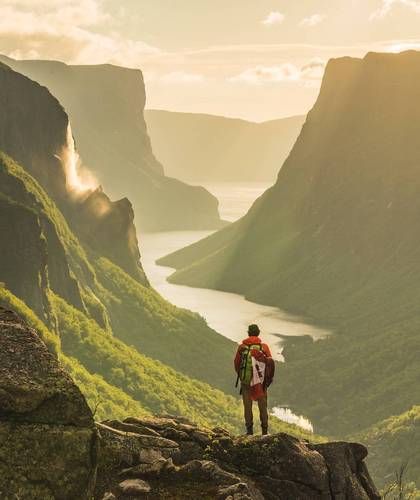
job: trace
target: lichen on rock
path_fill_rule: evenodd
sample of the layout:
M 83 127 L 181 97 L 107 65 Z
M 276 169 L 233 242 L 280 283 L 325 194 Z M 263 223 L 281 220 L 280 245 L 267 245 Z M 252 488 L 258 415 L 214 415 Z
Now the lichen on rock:
M 234 437 L 221 428 L 211 430 L 201 429 L 185 419 L 171 416 L 149 419 L 129 418 L 124 422 L 108 421 L 106 426 L 99 424 L 102 442 L 95 495 L 98 500 L 112 499 L 125 500 L 133 498 L 164 499 L 218 499 L 225 500 L 302 499 L 379 500 L 379 495 L 370 477 L 364 461 L 368 451 L 361 445 L 350 443 L 331 443 L 313 445 L 284 434 L 261 437 Z M 156 440 L 156 435 L 142 435 L 138 432 L 158 433 L 161 437 L 163 445 L 160 449 L 149 439 Z M 126 485 L 134 487 L 129 494 Z M 128 423 L 127 430 L 136 432 L 126 432 L 122 431 Z M 168 434 L 171 438 L 168 446 Z
M 6 500 L 19 498 L 24 500 L 55 499 L 69 500 L 90 498 L 96 474 L 97 434 L 89 407 L 80 391 L 66 372 L 62 370 L 57 359 L 52 355 L 34 330 L 30 328 L 13 312 L 0 308 L 0 498 Z

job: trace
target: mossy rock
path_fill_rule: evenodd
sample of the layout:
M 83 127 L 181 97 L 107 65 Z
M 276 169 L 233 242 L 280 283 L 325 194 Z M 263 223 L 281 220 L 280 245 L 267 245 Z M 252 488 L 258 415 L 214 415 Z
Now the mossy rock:
M 98 438 L 92 415 L 86 402 L 80 391 L 69 376 L 61 368 L 57 359 L 47 348 L 35 331 L 27 325 L 14 313 L 0 307 L 0 499 L 5 500 L 19 499 L 32 500 L 69 500 L 90 498 L 94 487 L 96 472 Z
M 10 422 L 0 422 L 0 499 L 5 500 L 20 498 L 27 500 L 61 500 L 88 499 L 93 487 L 96 465 L 96 434 L 93 429 L 59 425 L 37 424 L 26 424 Z
M 93 418 L 90 410 L 83 396 L 68 374 L 61 368 L 58 361 L 49 351 L 36 332 L 30 328 L 15 314 L 0 307 L 0 418 L 11 422 L 40 423 L 59 425 L 70 425 L 80 427 L 93 427 Z

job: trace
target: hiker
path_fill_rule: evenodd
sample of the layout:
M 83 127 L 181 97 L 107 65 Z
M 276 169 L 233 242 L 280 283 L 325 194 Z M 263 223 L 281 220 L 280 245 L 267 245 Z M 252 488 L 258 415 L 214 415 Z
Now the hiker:
M 261 342 L 260 336 L 260 330 L 257 324 L 251 324 L 248 328 L 248 337 L 239 345 L 234 362 L 235 370 L 238 376 L 236 386 L 241 380 L 241 391 L 244 408 L 244 415 L 247 435 L 253 435 L 253 401 L 257 401 L 259 409 L 262 435 L 267 435 L 268 427 L 267 389 L 271 383 L 274 375 L 274 362 L 272 358 L 270 350 L 267 344 Z

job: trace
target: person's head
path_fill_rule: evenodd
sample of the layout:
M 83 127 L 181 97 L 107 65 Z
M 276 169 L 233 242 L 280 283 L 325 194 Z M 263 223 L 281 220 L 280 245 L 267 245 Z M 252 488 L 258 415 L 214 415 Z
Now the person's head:
M 248 328 L 248 335 L 251 336 L 259 336 L 260 332 L 260 330 L 257 324 L 250 324 Z

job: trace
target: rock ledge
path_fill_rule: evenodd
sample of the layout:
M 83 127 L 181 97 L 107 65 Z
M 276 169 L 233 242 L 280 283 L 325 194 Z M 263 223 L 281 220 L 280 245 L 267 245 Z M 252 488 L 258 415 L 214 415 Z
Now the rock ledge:
M 98 425 L 102 445 L 99 459 L 98 474 L 95 496 L 98 500 L 130 500 L 135 498 L 184 500 L 201 498 L 226 500 L 301 499 L 380 500 L 379 495 L 370 477 L 364 461 L 367 455 L 367 449 L 359 444 L 342 442 L 321 444 L 312 444 L 300 441 L 286 434 L 279 434 L 263 437 L 233 437 L 224 429 L 203 430 L 185 418 L 170 416 L 148 419 L 128 418 L 123 421 L 107 421 Z

